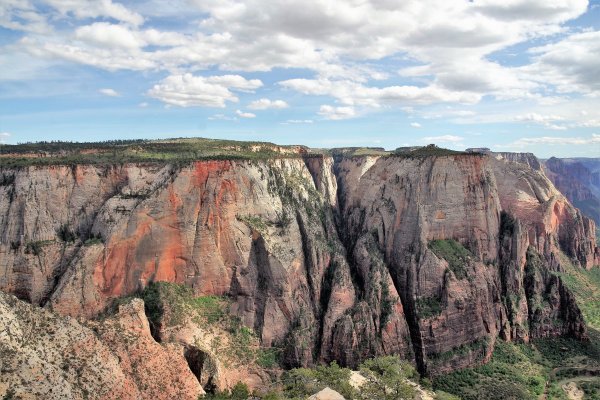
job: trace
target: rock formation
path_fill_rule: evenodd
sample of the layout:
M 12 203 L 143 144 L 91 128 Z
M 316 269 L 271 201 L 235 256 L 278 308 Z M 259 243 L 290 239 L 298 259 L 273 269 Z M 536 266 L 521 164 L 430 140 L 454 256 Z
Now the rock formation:
M 196 295 L 228 295 L 232 300 L 231 312 L 256 332 L 263 346 L 281 348 L 284 366 L 308 366 L 333 360 L 352 367 L 367 357 L 393 353 L 414 360 L 422 373 L 433 374 L 486 361 L 498 336 L 510 341 L 562 334 L 585 338 L 585 325 L 572 295 L 553 272 L 561 271 L 561 257 L 568 257 L 583 269 L 600 262 L 600 254 L 595 243 L 595 226 L 561 195 L 529 156 L 526 165 L 507 155 L 463 154 L 427 157 L 423 155 L 355 156 L 339 153 L 334 157 L 325 155 L 255 160 L 198 161 L 182 165 L 158 164 L 88 165 L 3 168 L 0 189 L 0 289 L 65 315 L 93 318 L 118 298 L 140 290 L 153 281 L 169 281 L 189 285 Z
M 560 159 L 552 157 L 543 163 L 545 173 L 560 192 L 564 194 L 572 204 L 581 209 L 583 213 L 594 220 L 596 224 L 600 224 L 600 159 Z
M 138 399 L 142 398 L 169 399 L 173 398 L 195 400 L 204 391 L 190 370 L 182 354 L 183 350 L 174 344 L 160 345 L 152 338 L 144 310 L 144 303 L 138 300 L 121 307 L 116 315 L 100 323 L 91 321 L 82 323 L 71 317 L 63 317 L 23 302 L 10 295 L 0 292 L 0 396 L 5 398 L 40 399 Z

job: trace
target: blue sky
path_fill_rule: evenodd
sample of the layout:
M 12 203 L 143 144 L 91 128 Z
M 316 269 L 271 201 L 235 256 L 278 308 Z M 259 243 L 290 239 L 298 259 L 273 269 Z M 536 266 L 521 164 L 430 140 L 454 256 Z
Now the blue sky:
M 72 140 L 76 141 L 194 136 L 269 141 L 284 144 L 303 144 L 315 147 L 358 146 L 394 147 L 434 143 L 448 148 L 489 147 L 498 151 L 531 151 L 540 156 L 600 156 L 600 0 L 522 0 L 426 1 L 360 0 L 336 1 L 314 0 L 173 0 L 169 2 L 154 0 L 3 0 L 0 9 L 0 142 L 11 143 L 44 140 Z

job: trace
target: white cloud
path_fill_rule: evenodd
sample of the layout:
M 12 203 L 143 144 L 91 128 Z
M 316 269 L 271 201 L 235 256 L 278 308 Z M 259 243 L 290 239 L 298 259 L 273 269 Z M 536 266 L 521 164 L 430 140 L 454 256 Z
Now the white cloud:
M 516 116 L 514 120 L 519 121 L 532 122 L 543 126 L 549 129 L 558 130 L 563 130 L 567 128 L 566 126 L 562 125 L 558 125 L 554 122 L 564 121 L 564 118 L 556 115 L 541 115 L 537 113 L 528 113 L 528 114 Z
M 484 97 L 503 101 L 516 99 L 540 103 L 552 101 L 566 93 L 580 93 L 600 97 L 599 68 L 600 32 L 570 32 L 564 23 L 583 14 L 588 4 L 587 0 L 496 0 L 460 1 L 432 0 L 401 2 L 386 0 L 374 0 L 335 2 L 320 0 L 267 1 L 263 0 L 179 0 L 165 5 L 156 0 L 120 3 L 116 0 L 46 0 L 45 8 L 30 0 L 4 0 L 0 6 L 0 26 L 28 32 L 5 51 L 27 51 L 29 55 L 44 60 L 77 63 L 107 70 L 158 71 L 170 75 L 149 90 L 149 94 L 173 105 L 222 107 L 228 102 L 238 102 L 238 96 L 231 91 L 253 91 L 256 87 L 245 88 L 228 81 L 226 76 L 246 79 L 238 75 L 223 75 L 220 82 L 197 77 L 201 71 L 269 71 L 279 67 L 289 71 L 281 86 L 311 96 L 329 96 L 324 102 L 336 102 L 343 111 L 323 111 L 322 115 L 339 119 L 383 108 L 416 107 L 442 103 L 478 104 Z M 544 44 L 532 50 L 529 65 L 513 66 L 501 59 L 502 51 L 518 44 L 529 45 L 531 39 Z M 283 108 L 284 100 L 261 99 L 248 105 L 250 109 Z M 293 79 L 298 68 L 314 72 L 312 79 Z M 176 17 L 182 24 L 153 25 L 155 21 Z M 386 79 L 399 76 L 403 84 L 385 83 Z
M 530 0 L 507 0 L 503 1 L 487 0 L 482 0 L 477 2 L 476 6 L 477 10 L 496 19 L 515 20 L 523 19 L 532 21 L 555 22 L 562 22 L 577 17 L 586 10 L 588 3 L 586 0 L 549 0 L 545 1 L 541 0 L 534 1 Z
M 51 29 L 45 16 L 38 11 L 31 1 L 27 0 L 3 0 L 0 4 L 0 27 L 12 30 L 34 33 L 49 33 Z
M 424 105 L 439 102 L 452 102 L 473 103 L 479 101 L 480 95 L 464 92 L 453 92 L 434 86 L 423 87 L 411 86 L 368 87 L 354 81 L 344 80 L 314 79 L 289 79 L 278 83 L 284 87 L 295 90 L 308 95 L 328 95 L 337 99 L 345 105 L 354 106 L 362 106 L 378 108 L 384 105 Z
M 578 123 L 577 126 L 587 128 L 595 128 L 600 127 L 600 119 L 589 119 L 591 120 L 586 120 Z
M 425 142 L 432 143 L 457 143 L 463 141 L 464 139 L 463 137 L 452 135 L 443 135 L 441 136 L 431 136 L 422 138 L 421 140 Z
M 104 17 L 108 17 L 137 26 L 144 22 L 144 18 L 139 14 L 130 10 L 119 3 L 114 3 L 110 0 L 45 0 L 46 3 L 51 6 L 64 15 L 71 14 L 79 19 Z
M 310 119 L 299 120 L 297 119 L 290 119 L 283 122 L 280 124 L 312 124 L 314 121 Z
M 248 108 L 256 110 L 275 109 L 281 109 L 289 107 L 286 101 L 280 100 L 271 100 L 266 98 L 262 98 L 252 102 L 248 106 Z
M 255 114 L 247 112 L 244 112 L 238 109 L 237 111 L 236 109 L 236 115 L 237 115 L 241 118 L 255 118 L 256 116 Z
M 356 113 L 353 107 L 335 107 L 328 105 L 321 105 L 318 114 L 329 120 L 339 120 L 351 118 L 355 117 Z
M 102 22 L 92 24 L 80 27 L 76 29 L 75 34 L 76 39 L 101 47 L 112 49 L 116 48 L 123 49 L 137 49 L 141 47 L 145 44 L 140 38 L 129 29 L 123 26 Z
M 6 132 L 0 132 L 0 143 L 6 143 L 6 141 L 11 135 L 10 133 Z
M 560 41 L 531 49 L 530 51 L 535 57 L 534 63 L 521 68 L 527 75 L 529 79 L 555 85 L 559 92 L 566 93 L 576 92 L 594 94 L 600 94 L 600 80 L 597 75 L 600 70 L 600 31 L 590 31 L 573 34 Z
M 600 144 L 600 134 L 592 134 L 591 137 L 556 137 L 552 136 L 534 137 L 522 138 L 506 145 L 498 145 L 498 147 L 505 147 L 520 148 L 538 145 L 583 145 Z
M 103 89 L 99 89 L 98 92 L 104 95 L 112 97 L 119 97 L 120 95 L 118 92 L 113 89 L 109 88 L 101 88 Z
M 262 82 L 256 79 L 248 80 L 238 75 L 226 75 L 206 77 L 189 74 L 182 75 L 170 75 L 154 86 L 148 91 L 148 95 L 158 99 L 168 104 L 184 107 L 200 106 L 203 107 L 225 107 L 226 102 L 238 102 L 238 98 L 231 90 L 246 91 L 250 91 L 258 88 L 262 86 Z
M 414 128 L 420 128 L 423 126 L 419 123 L 417 122 L 414 122 L 410 123 L 410 126 Z
M 149 105 L 150 104 L 146 102 L 142 102 L 138 104 L 138 107 L 143 108 L 147 108 Z
M 209 117 L 208 116 L 208 120 L 214 120 L 233 121 L 237 121 L 237 118 L 235 117 L 231 117 L 224 115 L 226 114 L 218 113 L 220 114 L 215 114 Z

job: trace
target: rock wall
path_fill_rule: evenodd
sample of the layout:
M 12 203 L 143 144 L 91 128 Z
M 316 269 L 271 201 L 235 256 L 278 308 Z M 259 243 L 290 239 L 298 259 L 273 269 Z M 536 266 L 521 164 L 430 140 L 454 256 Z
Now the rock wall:
M 543 166 L 545 174 L 552 182 L 556 188 L 568 198 L 571 203 L 580 208 L 583 213 L 594 220 L 596 224 L 600 224 L 600 172 L 594 170 L 600 169 L 600 159 L 560 159 L 552 157 L 544 162 Z
M 196 400 L 204 391 L 190 370 L 183 356 L 183 349 L 175 344 L 162 345 L 155 342 L 150 333 L 143 302 L 137 300 L 121 308 L 117 314 L 101 324 L 96 322 L 82 323 L 70 317 L 62 317 L 18 300 L 14 297 L 0 292 L 0 382 L 0 396 L 7 398 L 40 399 L 119 399 L 183 399 Z
M 552 272 L 560 270 L 559 255 L 565 254 L 584 268 L 599 263 L 600 255 L 594 241 L 595 225 L 573 208 L 540 171 L 509 158 L 473 154 L 437 157 L 313 157 L 250 161 L 199 161 L 186 166 L 156 165 L 32 167 L 0 171 L 5 178 L 0 188 L 0 289 L 67 315 L 94 317 L 116 298 L 138 291 L 154 280 L 188 284 L 197 295 L 228 295 L 234 300 L 230 311 L 255 330 L 264 345 L 281 347 L 286 367 L 333 360 L 352 366 L 373 355 L 395 353 L 415 360 L 422 372 L 435 373 L 486 361 L 498 336 L 511 341 L 566 333 L 583 338 L 586 332 L 578 308 L 569 292 Z M 458 266 L 432 246 L 437 242 L 454 246 L 468 253 Z M 553 293 L 549 298 L 537 298 L 543 292 Z

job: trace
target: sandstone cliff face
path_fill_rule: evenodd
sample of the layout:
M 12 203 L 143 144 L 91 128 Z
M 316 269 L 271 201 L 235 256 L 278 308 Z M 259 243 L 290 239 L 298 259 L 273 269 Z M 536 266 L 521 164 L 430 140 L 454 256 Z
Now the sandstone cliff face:
M 571 203 L 580 208 L 583 213 L 593 219 L 596 224 L 600 224 L 600 171 L 600 160 L 596 159 L 584 159 L 578 160 L 564 159 L 559 159 L 553 157 L 545 161 L 543 165 L 546 176 L 550 179 L 556 188 L 568 198 Z
M 153 281 L 179 282 L 192 287 L 196 295 L 230 295 L 232 312 L 257 333 L 263 345 L 281 347 L 285 366 L 307 365 L 335 359 L 352 366 L 372 355 L 395 353 L 414 359 L 422 371 L 434 373 L 486 361 L 498 336 L 511 340 L 567 333 L 583 338 L 586 332 L 578 309 L 568 291 L 552 272 L 560 270 L 559 254 L 564 253 L 585 268 L 599 262 L 600 257 L 594 241 L 594 225 L 557 192 L 542 172 L 508 159 L 475 154 L 437 157 L 314 157 L 253 161 L 200 161 L 181 167 L 154 164 L 113 167 L 32 167 L 1 171 L 8 183 L 0 186 L 0 289 L 67 315 L 93 317 L 118 297 L 134 293 Z M 438 240 L 466 253 L 459 266 L 433 246 Z
M 495 158 L 526 165 L 532 169 L 538 171 L 542 171 L 542 166 L 540 162 L 537 158 L 533 153 L 526 153 L 504 152 L 495 152 L 497 153 L 492 153 Z
M 121 308 L 117 315 L 101 324 L 93 322 L 81 323 L 70 317 L 63 317 L 20 301 L 14 297 L 0 292 L 0 396 L 11 396 L 24 399 L 136 399 L 144 398 L 167 399 L 177 398 L 195 400 L 204 391 L 190 370 L 183 355 L 183 349 L 171 344 L 163 346 L 155 342 L 151 336 L 142 301 L 137 300 Z

